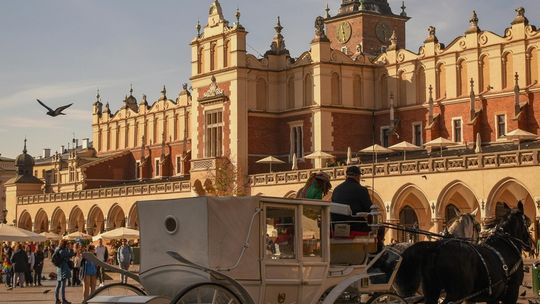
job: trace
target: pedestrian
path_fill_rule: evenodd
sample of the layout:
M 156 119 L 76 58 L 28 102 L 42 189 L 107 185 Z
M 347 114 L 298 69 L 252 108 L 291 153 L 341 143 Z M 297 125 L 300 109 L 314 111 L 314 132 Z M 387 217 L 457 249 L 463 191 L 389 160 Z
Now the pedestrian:
M 81 263 L 82 257 L 82 252 L 86 251 L 84 246 L 77 246 L 75 250 L 75 255 L 73 258 L 73 266 L 72 285 L 75 286 L 80 286 L 82 282 L 81 281 L 79 276 L 80 272 Z
M 3 259 L 2 268 L 1 268 L 4 281 L 5 285 L 8 290 L 12 289 L 12 265 L 8 256 L 4 254 Z
M 328 193 L 332 186 L 330 182 L 330 176 L 326 173 L 321 172 L 317 173 L 313 173 L 302 188 L 298 191 L 297 198 L 301 198 L 316 199 L 320 200 L 324 198 Z
M 120 268 L 127 271 L 129 268 L 130 264 L 132 264 L 133 260 L 133 252 L 132 248 L 128 244 L 126 239 L 122 239 L 122 245 L 118 248 L 117 253 L 117 259 L 118 263 L 120 266 Z M 121 274 L 121 283 L 126 284 L 127 282 L 127 278 L 128 277 L 123 274 Z
M 97 266 L 91 261 L 83 257 L 81 261 L 80 269 L 81 267 L 80 277 L 83 283 L 83 302 L 88 299 L 89 294 L 95 293 L 96 286 L 96 282 L 98 271 Z M 88 253 L 95 255 L 96 254 L 94 245 L 89 245 L 88 249 Z
M 72 303 L 66 300 L 65 294 L 65 290 L 68 279 L 71 277 L 71 272 L 68 261 L 72 258 L 75 254 L 71 248 L 67 240 L 62 240 L 57 248 L 53 254 L 53 262 L 58 258 L 58 263 L 56 264 L 57 278 L 57 282 L 55 290 L 55 304 L 69 304 Z M 55 255 L 59 255 L 59 257 L 55 259 Z
M 102 262 L 107 263 L 109 255 L 107 247 L 103 244 L 103 239 L 100 238 L 98 241 L 98 245 L 95 249 L 95 253 L 98 260 Z M 101 287 L 104 285 L 105 277 L 105 269 L 102 267 L 98 266 L 97 270 L 98 274 L 98 278 L 100 282 L 99 286 Z
M 356 166 L 351 166 L 346 169 L 346 180 L 335 188 L 332 194 L 332 202 L 336 203 L 349 205 L 353 215 L 354 215 L 360 212 L 370 212 L 371 210 L 372 202 L 367 188 L 361 185 L 360 182 L 361 170 Z M 369 232 L 370 230 L 369 225 L 362 223 L 350 223 L 350 230 L 357 232 Z M 340 215 L 332 214 L 332 221 L 358 221 L 358 219 L 345 216 L 346 215 Z
M 25 274 L 27 270 L 28 264 L 28 256 L 22 248 L 22 244 L 17 244 L 13 253 L 10 260 L 13 265 L 14 283 L 13 287 L 20 286 L 21 288 L 24 287 L 25 278 Z
M 27 287 L 32 286 L 33 284 L 33 273 L 35 262 L 35 257 L 34 253 L 32 249 L 33 248 L 31 244 L 27 244 L 25 249 L 28 259 L 28 267 L 26 268 L 25 277 L 25 282 Z
M 42 286 L 41 281 L 42 274 L 45 256 L 44 257 L 44 252 L 41 245 L 38 245 L 35 253 L 34 254 L 34 285 L 37 286 Z

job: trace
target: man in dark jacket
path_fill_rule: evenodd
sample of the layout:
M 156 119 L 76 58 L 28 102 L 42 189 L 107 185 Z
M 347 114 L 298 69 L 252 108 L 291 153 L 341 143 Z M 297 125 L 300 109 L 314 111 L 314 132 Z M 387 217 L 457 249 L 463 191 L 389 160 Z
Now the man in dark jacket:
M 369 212 L 372 205 L 372 202 L 367 188 L 360 185 L 360 175 L 361 177 L 360 169 L 356 166 L 347 167 L 346 174 L 346 180 L 335 188 L 332 195 L 332 202 L 349 205 L 353 215 L 359 212 Z M 351 223 L 351 231 L 369 231 L 369 227 L 367 225 L 358 223 Z M 350 221 L 359 220 L 356 218 L 352 218 L 342 215 L 332 214 L 332 221 Z
M 18 283 L 22 289 L 25 281 L 25 277 L 24 275 L 28 268 L 28 257 L 26 253 L 22 248 L 22 245 L 18 244 L 16 247 L 14 252 L 11 258 L 11 262 L 13 265 L 14 279 L 14 283 L 13 287 L 16 287 Z

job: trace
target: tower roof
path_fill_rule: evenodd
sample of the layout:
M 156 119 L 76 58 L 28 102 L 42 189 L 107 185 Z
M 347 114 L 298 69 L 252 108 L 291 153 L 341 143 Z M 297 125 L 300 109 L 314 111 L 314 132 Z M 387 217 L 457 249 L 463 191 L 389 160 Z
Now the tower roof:
M 342 0 L 342 2 L 339 10 L 337 16 L 345 15 L 358 12 L 367 12 L 391 16 L 400 16 L 393 13 L 389 4 L 387 0 Z

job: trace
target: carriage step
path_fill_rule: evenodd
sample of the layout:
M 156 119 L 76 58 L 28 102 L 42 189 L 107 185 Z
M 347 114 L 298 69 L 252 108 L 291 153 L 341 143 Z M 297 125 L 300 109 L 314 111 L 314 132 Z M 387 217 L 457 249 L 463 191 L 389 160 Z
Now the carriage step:
M 91 304 L 169 304 L 170 300 L 164 297 L 156 296 L 96 296 L 86 302 L 86 303 Z

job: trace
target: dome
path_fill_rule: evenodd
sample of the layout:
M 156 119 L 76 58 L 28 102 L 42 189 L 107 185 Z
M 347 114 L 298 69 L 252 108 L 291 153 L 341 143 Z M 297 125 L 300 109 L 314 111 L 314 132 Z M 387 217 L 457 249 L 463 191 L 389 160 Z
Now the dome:
M 34 158 L 30 155 L 25 152 L 16 157 L 15 164 L 18 167 L 24 166 L 22 167 L 34 166 Z

